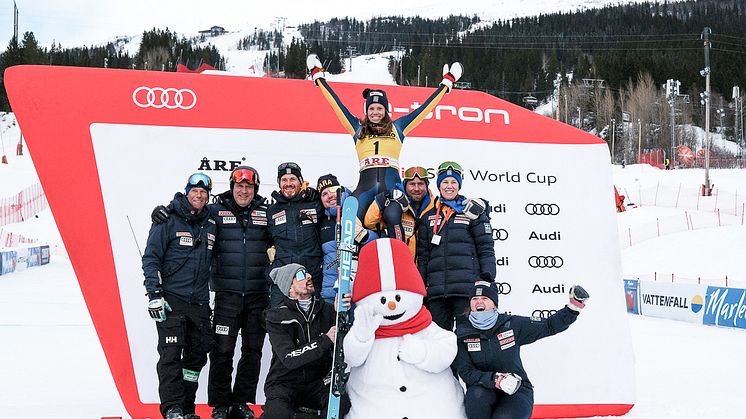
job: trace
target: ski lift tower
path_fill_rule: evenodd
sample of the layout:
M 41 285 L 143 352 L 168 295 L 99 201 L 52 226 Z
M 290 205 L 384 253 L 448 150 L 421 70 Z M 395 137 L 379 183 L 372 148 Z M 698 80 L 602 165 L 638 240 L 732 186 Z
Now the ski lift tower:
M 704 147 L 705 153 L 704 157 L 705 163 L 705 182 L 702 186 L 702 196 L 711 196 L 711 186 L 709 174 L 710 152 L 710 142 L 711 138 L 710 129 L 710 74 L 711 72 L 709 58 L 709 51 L 710 45 L 709 36 L 711 32 L 710 27 L 705 27 L 702 34 L 702 38 L 704 42 L 704 50 L 705 68 L 699 72 L 706 80 L 706 89 L 704 93 L 700 94 L 702 97 L 702 101 L 706 108 L 705 115 L 705 143 Z

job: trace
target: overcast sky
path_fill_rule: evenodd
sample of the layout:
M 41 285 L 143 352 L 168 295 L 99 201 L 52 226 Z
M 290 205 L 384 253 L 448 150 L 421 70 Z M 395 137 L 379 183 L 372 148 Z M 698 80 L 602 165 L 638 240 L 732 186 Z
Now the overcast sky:
M 416 14 L 418 10 L 432 10 L 452 3 L 435 0 L 406 0 L 407 8 L 396 7 L 404 2 L 397 0 L 375 0 L 375 8 L 368 6 L 374 2 L 327 0 L 322 1 L 306 0 L 201 0 L 17 0 L 19 12 L 19 38 L 27 31 L 33 31 L 40 44 L 49 45 L 53 40 L 67 47 L 102 43 L 120 35 L 135 35 L 154 27 L 163 28 L 167 27 L 180 33 L 191 34 L 214 25 L 224 26 L 229 31 L 258 27 L 268 28 L 276 17 L 286 17 L 289 25 L 342 16 L 370 17 L 376 15 Z M 13 0 L 2 0 L 0 11 L 0 39 L 3 50 L 13 33 Z M 446 15 L 457 8 L 451 4 L 450 10 L 441 9 Z M 477 0 L 476 3 L 484 4 L 486 0 Z

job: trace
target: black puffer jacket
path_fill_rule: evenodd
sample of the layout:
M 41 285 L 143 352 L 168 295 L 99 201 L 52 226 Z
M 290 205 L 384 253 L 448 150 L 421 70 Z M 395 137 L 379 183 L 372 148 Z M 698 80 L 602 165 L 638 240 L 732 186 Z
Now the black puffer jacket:
M 266 388 L 278 384 L 293 384 L 306 385 L 313 382 L 322 380 L 329 372 L 331 368 L 333 343 L 326 334 L 336 321 L 336 313 L 331 305 L 316 297 L 308 314 L 304 313 L 298 305 L 297 301 L 285 297 L 280 305 L 267 311 L 266 320 L 266 326 L 273 353 L 271 364 L 266 381 Z
M 169 206 L 174 212 L 165 223 L 152 225 L 142 260 L 142 265 L 145 278 L 144 285 L 150 297 L 160 293 L 170 294 L 188 302 L 203 304 L 209 303 L 208 281 L 210 273 L 211 259 L 217 231 L 215 221 L 210 218 L 208 210 L 204 210 L 197 214 L 192 214 L 192 208 L 183 193 L 177 193 Z
M 286 198 L 280 193 L 275 190 L 272 194 L 274 203 L 269 206 L 267 216 L 270 235 L 276 250 L 275 258 L 270 270 L 291 263 L 297 263 L 303 265 L 312 276 L 317 290 L 321 290 L 322 274 L 321 268 L 322 260 L 322 253 L 319 232 L 319 222 L 324 209 L 319 199 L 307 199 L 302 192 L 291 199 Z
M 268 280 L 266 275 L 269 262 L 266 251 L 270 242 L 267 220 L 267 206 L 263 197 L 256 195 L 247 208 L 238 207 L 230 190 L 217 196 L 214 204 L 209 205 L 211 217 L 216 221 L 219 239 L 214 247 L 213 268 L 211 287 L 213 291 L 224 291 L 243 294 L 269 293 Z
M 469 297 L 474 287 L 474 283 L 481 273 L 489 273 L 494 279 L 496 275 L 496 262 L 490 222 L 487 213 L 483 213 L 475 220 L 470 220 L 463 214 L 457 212 L 450 216 L 439 232 L 440 240 L 438 245 L 433 243 L 434 229 L 437 214 L 440 210 L 439 218 L 442 224 L 446 206 L 441 204 L 436 200 L 436 206 L 422 216 L 417 236 L 417 266 L 426 284 L 428 298 L 439 298 L 455 296 Z

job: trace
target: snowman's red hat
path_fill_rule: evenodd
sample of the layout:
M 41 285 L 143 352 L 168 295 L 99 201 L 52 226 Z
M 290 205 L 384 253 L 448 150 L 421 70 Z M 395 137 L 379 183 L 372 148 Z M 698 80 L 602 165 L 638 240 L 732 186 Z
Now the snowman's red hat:
M 408 247 L 403 241 L 386 238 L 382 238 L 366 244 L 362 249 L 359 255 L 357 272 L 353 287 L 352 301 L 357 302 L 368 296 L 377 292 L 398 290 L 414 292 L 426 297 L 426 291 L 423 280 L 416 267 Z

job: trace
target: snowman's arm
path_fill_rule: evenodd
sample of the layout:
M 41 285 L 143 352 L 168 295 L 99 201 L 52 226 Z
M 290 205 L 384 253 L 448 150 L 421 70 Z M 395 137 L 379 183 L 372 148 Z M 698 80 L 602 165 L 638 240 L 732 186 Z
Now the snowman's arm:
M 350 367 L 357 367 L 363 364 L 367 358 L 375 341 L 375 337 L 365 342 L 359 340 L 355 335 L 351 329 L 345 337 L 343 342 L 345 361 Z M 354 328 L 354 323 L 352 327 Z
M 426 351 L 425 360 L 414 365 L 417 367 L 428 372 L 437 373 L 449 368 L 457 354 L 457 341 L 454 333 L 443 329 L 433 323 L 425 329 L 426 334 L 421 337 L 426 347 Z M 416 338 L 421 336 L 414 335 Z

